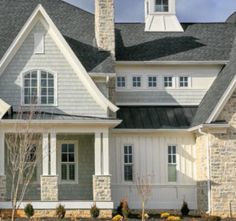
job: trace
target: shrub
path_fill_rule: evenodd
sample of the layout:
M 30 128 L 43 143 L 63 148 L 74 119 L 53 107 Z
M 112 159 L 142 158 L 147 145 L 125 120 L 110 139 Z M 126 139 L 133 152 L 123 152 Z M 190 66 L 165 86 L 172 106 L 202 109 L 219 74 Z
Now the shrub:
M 130 211 L 127 200 L 123 199 L 120 203 L 120 204 L 117 209 L 117 213 L 120 215 L 121 215 L 126 218 L 128 218 L 128 217 L 130 213 Z
M 122 216 L 118 214 L 118 215 L 115 216 L 111 219 L 114 221 L 119 221 L 123 220 L 123 216 Z
M 163 213 L 161 213 L 160 217 L 164 219 L 169 217 L 171 215 L 169 213 L 165 212 Z
M 24 209 L 25 215 L 29 218 L 31 218 L 34 214 L 34 209 L 32 205 L 31 204 L 27 204 Z
M 181 220 L 181 218 L 177 216 L 170 216 L 166 219 L 169 221 L 177 221 Z
M 183 204 L 181 210 L 181 214 L 184 216 L 188 216 L 190 210 L 189 210 L 187 202 L 183 201 Z
M 90 213 L 93 218 L 97 218 L 99 216 L 100 212 L 99 207 L 98 209 L 95 203 L 91 208 L 90 211 Z
M 56 209 L 56 216 L 61 219 L 63 219 L 65 217 L 66 211 L 65 207 L 64 206 L 60 204 Z

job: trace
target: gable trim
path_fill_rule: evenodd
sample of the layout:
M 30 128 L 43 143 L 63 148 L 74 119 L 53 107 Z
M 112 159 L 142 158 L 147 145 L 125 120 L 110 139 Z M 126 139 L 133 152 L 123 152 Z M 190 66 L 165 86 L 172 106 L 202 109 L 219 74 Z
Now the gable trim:
M 223 96 L 222 96 L 217 104 L 211 114 L 206 122 L 207 123 L 209 124 L 210 123 L 215 121 L 221 112 L 228 101 L 235 90 L 236 88 L 236 77 L 235 75 L 227 89 L 224 93 Z
M 115 113 L 119 108 L 109 101 L 101 92 L 97 87 L 89 75 L 68 44 L 49 16 L 45 10 L 42 5 L 39 4 L 36 8 L 14 40 L 11 45 L 6 52 L 0 62 L 0 77 L 6 68 L 15 55 L 18 50 L 36 23 L 43 17 L 47 23 L 49 27 L 48 31 L 50 35 L 53 39 L 70 65 L 82 82 L 90 94 L 94 99 L 102 108 L 107 114 L 109 109 Z M 42 23 L 46 26 L 45 22 Z

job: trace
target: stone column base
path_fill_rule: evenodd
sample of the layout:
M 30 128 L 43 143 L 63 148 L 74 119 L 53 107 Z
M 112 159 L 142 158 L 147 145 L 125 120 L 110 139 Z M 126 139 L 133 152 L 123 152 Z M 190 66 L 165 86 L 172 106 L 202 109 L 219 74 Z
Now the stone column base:
M 41 176 L 41 201 L 58 201 L 58 176 Z
M 94 175 L 93 178 L 93 199 L 95 202 L 98 201 L 100 202 L 105 201 L 111 201 L 111 176 L 109 175 Z
M 6 195 L 6 176 L 0 176 L 0 201 L 5 201 Z

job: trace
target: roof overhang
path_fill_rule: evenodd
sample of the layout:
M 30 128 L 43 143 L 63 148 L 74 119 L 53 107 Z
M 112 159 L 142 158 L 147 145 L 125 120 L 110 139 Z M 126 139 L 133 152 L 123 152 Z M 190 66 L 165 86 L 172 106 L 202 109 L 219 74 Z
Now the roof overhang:
M 230 126 L 228 123 L 215 123 L 213 124 L 202 124 L 198 126 L 190 128 L 190 129 L 187 130 L 190 132 L 196 132 L 200 130 L 201 128 L 201 130 L 205 130 L 213 133 L 221 133 L 226 131 Z
M 189 132 L 188 129 L 173 129 L 175 128 L 171 129 L 172 128 L 168 129 L 124 129 L 114 128 L 112 131 L 112 132 L 117 134 L 124 133 L 143 133 L 141 134 L 146 133 L 184 133 Z
M 1 99 L 0 100 L 0 119 L 2 119 L 5 114 L 10 110 L 11 106 Z

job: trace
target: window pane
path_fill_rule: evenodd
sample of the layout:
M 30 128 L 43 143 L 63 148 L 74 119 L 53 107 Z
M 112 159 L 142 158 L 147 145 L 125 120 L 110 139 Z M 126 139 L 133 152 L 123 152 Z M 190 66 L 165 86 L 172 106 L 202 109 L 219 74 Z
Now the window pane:
M 54 87 L 54 81 L 53 80 L 49 80 L 48 83 L 49 88 L 50 87 Z
M 125 165 L 124 170 L 124 180 L 127 181 L 132 181 L 133 179 L 133 169 L 132 165 Z
M 67 154 L 63 153 L 62 156 L 61 161 L 64 162 L 68 162 L 67 156 L 69 156 Z
M 63 153 L 67 153 L 67 144 L 62 144 L 62 151 Z
M 177 174 L 176 165 L 173 165 L 169 164 L 168 167 L 168 182 L 176 182 L 177 180 Z
M 69 165 L 69 180 L 75 180 L 75 165 Z
M 47 77 L 47 73 L 43 71 L 41 73 L 41 80 L 42 78 L 46 79 Z
M 74 144 L 69 144 L 69 151 L 70 153 L 74 153 Z
M 30 97 L 29 96 L 25 96 L 24 99 L 24 103 L 26 104 L 30 104 Z
M 47 87 L 47 80 L 43 79 L 41 81 L 41 87 Z
M 49 96 L 53 96 L 54 94 L 54 88 L 49 88 L 48 90 L 48 94 Z
M 37 80 L 37 71 L 33 71 L 31 74 L 31 78 L 36 78 Z
M 124 162 L 127 163 L 128 163 L 128 155 L 125 155 L 124 158 Z
M 29 79 L 25 79 L 24 82 L 24 86 L 26 87 L 30 87 L 30 80 Z
M 41 88 L 41 95 L 42 95 L 46 96 L 47 94 L 47 89 L 45 88 Z
M 69 162 L 75 162 L 74 155 L 75 154 L 69 154 Z
M 31 82 L 31 86 L 33 87 L 37 87 L 37 79 L 33 79 Z
M 47 104 L 47 98 L 45 97 L 41 97 L 41 104 Z
M 48 104 L 54 104 L 54 97 L 49 97 L 48 100 Z
M 62 164 L 61 167 L 61 179 L 63 180 L 67 180 L 67 166 Z

